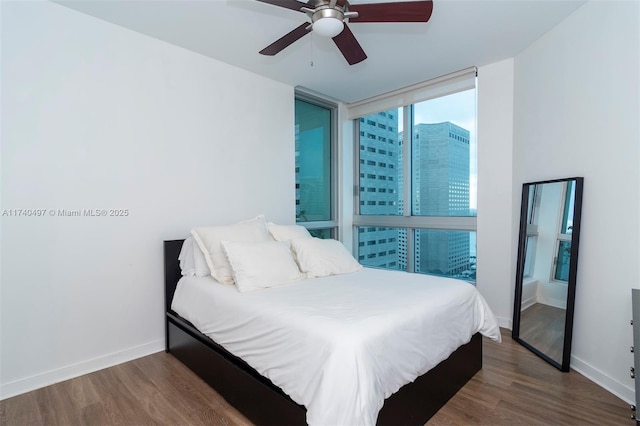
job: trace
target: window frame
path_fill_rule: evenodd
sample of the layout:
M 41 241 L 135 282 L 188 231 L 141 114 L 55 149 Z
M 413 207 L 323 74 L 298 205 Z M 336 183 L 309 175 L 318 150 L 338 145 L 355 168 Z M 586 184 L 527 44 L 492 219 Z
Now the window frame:
M 339 195 L 339 178 L 338 167 L 339 163 L 338 122 L 338 104 L 316 95 L 305 91 L 296 87 L 294 94 L 294 101 L 302 101 L 329 110 L 330 116 L 330 152 L 329 156 L 330 166 L 330 195 L 329 197 L 331 205 L 330 212 L 330 219 L 321 221 L 298 221 L 296 217 L 296 224 L 303 226 L 310 231 L 317 230 L 329 229 L 331 238 L 337 238 L 340 231 L 339 227 L 338 215 L 340 208 L 339 204 L 340 200 Z M 296 123 L 294 117 L 294 128 Z
M 559 265 L 561 246 L 562 248 L 562 243 L 569 243 L 569 249 L 570 251 L 572 240 L 572 233 L 563 233 L 569 212 L 567 206 L 569 204 L 570 190 L 575 194 L 574 188 L 570 188 L 570 185 L 575 185 L 575 183 L 571 181 L 563 182 L 561 199 L 563 200 L 562 206 L 559 210 L 558 215 L 556 237 L 555 245 L 552 258 L 549 282 L 567 286 L 569 281 L 557 278 Z

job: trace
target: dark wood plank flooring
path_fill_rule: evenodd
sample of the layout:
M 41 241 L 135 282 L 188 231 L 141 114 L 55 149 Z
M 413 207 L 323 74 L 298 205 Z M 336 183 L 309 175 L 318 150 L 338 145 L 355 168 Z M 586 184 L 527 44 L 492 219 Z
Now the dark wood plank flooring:
M 251 424 L 212 389 L 168 353 L 159 353 L 1 401 L 0 402 L 0 424 L 9 426 L 36 425 L 218 425 L 238 426 Z M 503 330 L 503 344 L 497 344 L 484 340 L 484 368 L 426 424 L 432 425 L 626 425 L 633 426 L 628 405 L 621 400 L 574 371 L 563 374 L 513 341 L 508 330 Z

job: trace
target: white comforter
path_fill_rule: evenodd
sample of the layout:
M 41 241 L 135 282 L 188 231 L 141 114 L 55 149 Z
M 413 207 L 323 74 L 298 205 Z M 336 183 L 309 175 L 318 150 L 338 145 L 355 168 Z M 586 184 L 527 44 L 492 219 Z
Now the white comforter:
M 356 273 L 305 280 L 284 286 L 247 293 L 239 293 L 234 286 L 218 284 L 211 278 L 182 277 L 173 300 L 172 309 L 230 352 L 239 357 L 284 390 L 293 400 L 307 408 L 307 422 L 311 425 L 374 425 L 385 398 L 441 362 L 478 331 L 496 341 L 500 341 L 500 334 L 494 315 L 473 285 L 457 280 L 393 271 L 366 268 Z

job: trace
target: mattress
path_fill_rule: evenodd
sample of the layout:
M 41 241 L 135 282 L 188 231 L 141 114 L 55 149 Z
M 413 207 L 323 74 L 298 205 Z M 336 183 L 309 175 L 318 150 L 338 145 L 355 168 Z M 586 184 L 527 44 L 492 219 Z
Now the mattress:
M 240 294 L 234 286 L 220 284 L 211 278 L 184 277 L 179 281 L 172 303 L 173 310 L 231 353 L 241 358 L 307 409 L 307 422 L 311 425 L 374 425 L 385 399 L 402 387 L 437 365 L 478 332 L 496 341 L 500 342 L 500 333 L 493 313 L 474 286 L 459 280 L 395 271 L 365 268 L 359 272 L 305 280 L 278 287 Z

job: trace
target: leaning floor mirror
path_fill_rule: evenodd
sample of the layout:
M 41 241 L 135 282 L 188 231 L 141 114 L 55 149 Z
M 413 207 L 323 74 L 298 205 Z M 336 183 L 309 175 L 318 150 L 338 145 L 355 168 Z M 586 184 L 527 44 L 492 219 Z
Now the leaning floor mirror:
M 569 178 L 527 183 L 523 184 L 520 221 L 512 338 L 562 371 L 569 371 L 579 242 L 583 185 L 583 177 Z

